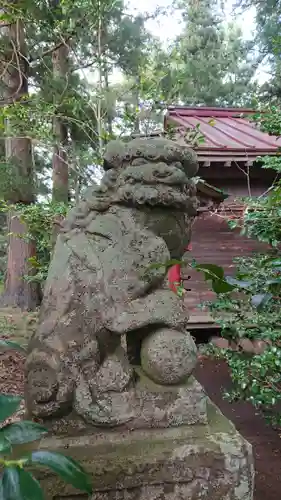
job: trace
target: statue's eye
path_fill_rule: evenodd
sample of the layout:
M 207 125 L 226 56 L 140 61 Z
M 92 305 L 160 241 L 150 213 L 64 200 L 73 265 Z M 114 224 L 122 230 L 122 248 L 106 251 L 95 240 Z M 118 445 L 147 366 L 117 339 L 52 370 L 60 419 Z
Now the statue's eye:
M 132 166 L 139 166 L 149 163 L 143 158 L 135 158 L 131 163 Z
M 178 161 L 177 161 L 173 163 L 174 167 L 178 168 L 179 169 L 184 170 L 182 163 Z
M 126 161 L 130 161 L 131 159 L 131 155 L 130 154 L 126 154 L 124 157 L 125 162 Z
M 163 171 L 155 170 L 153 172 L 153 176 L 156 178 L 166 178 L 172 175 L 172 172 L 168 170 Z
M 156 155 L 155 153 L 150 153 L 146 155 L 146 157 L 148 160 L 159 161 L 160 159 L 160 155 Z

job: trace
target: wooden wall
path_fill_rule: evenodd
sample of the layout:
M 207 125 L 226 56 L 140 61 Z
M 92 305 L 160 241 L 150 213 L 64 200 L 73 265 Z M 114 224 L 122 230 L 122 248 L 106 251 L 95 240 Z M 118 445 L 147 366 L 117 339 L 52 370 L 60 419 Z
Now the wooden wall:
M 232 275 L 235 268 L 233 262 L 234 257 L 250 256 L 255 252 L 267 250 L 267 246 L 256 241 L 241 236 L 238 230 L 231 230 L 228 226 L 225 218 L 220 216 L 220 214 L 214 215 L 206 213 L 196 218 L 193 226 L 192 241 L 192 251 L 189 252 L 190 259 L 195 258 L 198 263 L 206 264 L 207 263 L 216 264 L 223 267 L 226 274 Z M 183 272 L 184 277 L 191 276 L 191 279 L 183 281 L 185 288 L 191 288 L 187 295 L 192 299 L 191 309 L 196 308 L 196 305 L 206 300 L 212 300 L 215 296 L 210 290 L 210 286 L 205 282 L 202 274 L 188 267 Z
M 205 175 L 204 178 L 211 184 L 223 190 L 229 194 L 229 198 L 221 205 L 219 210 L 214 213 L 204 212 L 198 217 L 195 220 L 192 233 L 192 250 L 189 254 L 191 259 L 194 258 L 200 263 L 209 263 L 216 264 L 223 267 L 226 274 L 231 275 L 234 271 L 233 257 L 249 256 L 255 252 L 266 251 L 268 247 L 256 241 L 241 236 L 239 230 L 232 231 L 227 224 L 227 218 L 241 216 L 244 206 L 237 199 L 237 197 L 249 196 L 247 180 L 243 173 L 237 175 L 237 169 L 226 168 L 225 170 L 221 168 L 219 176 L 212 178 Z M 204 280 L 202 274 L 188 268 L 183 272 L 184 276 L 190 275 L 191 279 L 184 282 L 185 288 L 191 288 L 191 292 L 188 292 L 189 310 L 196 308 L 196 305 L 206 300 L 211 300 L 215 295 L 210 291 L 210 287 Z M 265 192 L 271 184 L 272 178 L 267 174 L 262 178 L 255 175 L 251 183 L 251 196 L 259 196 Z M 206 168 L 202 171 L 212 170 Z

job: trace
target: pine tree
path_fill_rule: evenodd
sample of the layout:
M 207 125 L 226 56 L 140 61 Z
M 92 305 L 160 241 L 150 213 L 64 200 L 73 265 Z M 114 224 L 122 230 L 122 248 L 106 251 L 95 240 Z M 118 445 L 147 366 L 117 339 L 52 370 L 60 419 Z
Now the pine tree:
M 166 51 L 156 46 L 148 69 L 148 79 L 151 83 L 155 82 L 161 100 L 168 104 L 175 104 L 217 106 L 247 105 L 256 86 L 252 81 L 255 70 L 255 58 L 251 56 L 252 45 L 243 39 L 241 30 L 235 25 L 225 25 L 216 0 L 181 0 L 177 4 L 182 13 L 184 24 L 183 30 L 172 44 Z
M 225 55 L 224 50 L 224 33 L 221 26 L 221 20 L 218 14 L 215 0 L 182 0 L 179 5 L 183 10 L 184 29 L 176 41 L 176 50 L 179 58 L 182 62 L 181 88 L 179 97 L 184 99 L 186 104 L 204 104 L 210 106 L 215 105 L 217 97 L 220 94 L 224 72 Z
M 259 58 L 255 50 L 255 43 L 251 40 L 245 40 L 241 28 L 234 23 L 229 23 L 225 29 L 224 44 L 225 58 L 223 83 L 220 96 L 218 94 L 217 104 L 223 106 L 252 107 L 254 97 L 257 91 L 258 85 L 255 76 L 256 70 L 258 66 Z

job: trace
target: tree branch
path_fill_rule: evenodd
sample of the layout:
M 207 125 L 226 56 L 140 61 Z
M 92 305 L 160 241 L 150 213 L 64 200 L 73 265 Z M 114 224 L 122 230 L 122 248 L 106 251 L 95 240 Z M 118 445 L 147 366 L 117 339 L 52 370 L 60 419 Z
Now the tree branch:
M 54 52 L 64 45 L 66 45 L 76 33 L 71 33 L 66 39 L 62 40 L 57 44 L 49 49 L 48 49 L 44 51 L 37 57 L 30 57 L 29 60 L 29 64 L 39 59 L 41 59 Z

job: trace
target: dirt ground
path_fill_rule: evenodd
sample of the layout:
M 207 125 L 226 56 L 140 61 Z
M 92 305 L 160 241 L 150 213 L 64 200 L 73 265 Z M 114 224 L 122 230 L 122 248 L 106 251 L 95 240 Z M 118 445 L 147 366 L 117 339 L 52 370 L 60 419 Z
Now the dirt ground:
M 229 403 L 223 399 L 223 389 L 229 388 L 231 384 L 226 364 L 217 360 L 202 359 L 198 365 L 195 375 L 211 398 L 228 418 L 233 421 L 237 428 L 246 439 L 252 443 L 255 455 L 256 477 L 255 493 L 254 500 L 278 500 L 281 495 L 281 438 L 278 432 L 272 429 L 250 404 L 244 403 Z M 0 392 L 19 394 L 23 394 L 23 376 L 24 356 L 14 351 L 0 352 Z M 34 316 L 24 318 L 24 323 L 15 316 L 14 311 L 9 314 L 1 315 L 0 309 L 0 337 L 5 337 L 25 344 L 32 333 L 36 323 Z M 20 418 L 24 410 L 22 405 L 16 417 Z
M 30 338 L 35 330 L 37 322 L 37 313 L 26 313 L 14 308 L 0 308 L 0 338 L 14 342 L 24 347 L 26 347 Z M 6 393 L 19 395 L 23 395 L 23 373 L 25 356 L 14 350 L 6 351 L 0 350 L 0 393 Z M 6 422 L 20 418 L 24 412 L 24 406 L 23 402 L 20 406 L 19 411 L 10 419 Z

